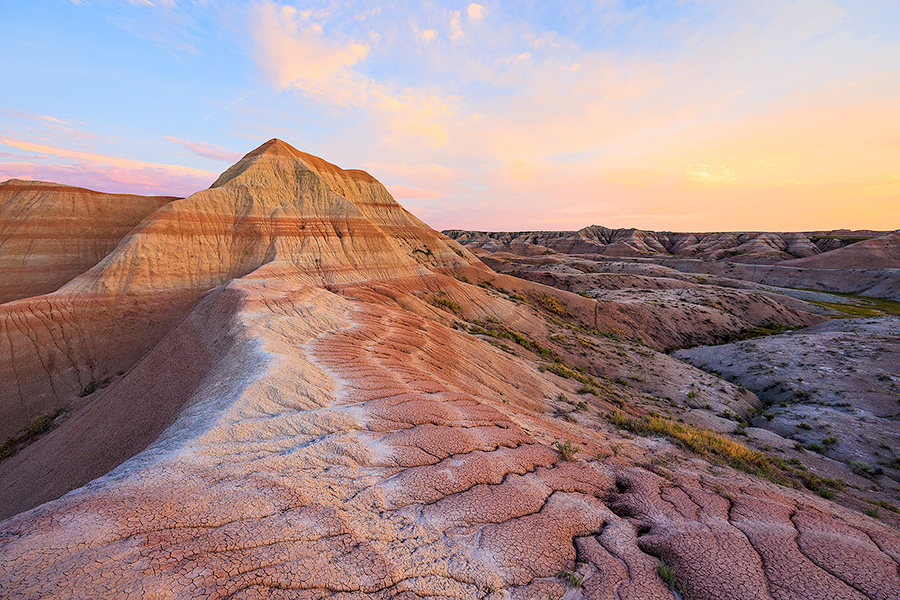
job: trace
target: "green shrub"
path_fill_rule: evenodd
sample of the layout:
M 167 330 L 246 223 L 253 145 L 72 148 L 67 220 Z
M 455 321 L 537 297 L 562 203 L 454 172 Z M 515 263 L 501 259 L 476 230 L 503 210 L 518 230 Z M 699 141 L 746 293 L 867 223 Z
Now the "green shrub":
M 560 316 L 570 316 L 569 312 L 555 297 L 543 294 L 535 295 L 535 299 L 538 304 L 549 311 Z
M 460 305 L 448 299 L 444 298 L 435 298 L 434 303 L 438 306 L 445 308 L 456 314 L 461 314 L 461 309 Z
M 872 479 L 873 479 L 879 475 L 879 469 L 861 461 L 853 460 L 848 460 L 847 464 L 855 474 Z
M 568 461 L 573 461 L 576 455 L 579 450 L 579 448 L 572 443 L 571 440 L 567 440 L 564 442 L 559 442 L 555 445 L 557 449 L 562 455 L 563 460 Z

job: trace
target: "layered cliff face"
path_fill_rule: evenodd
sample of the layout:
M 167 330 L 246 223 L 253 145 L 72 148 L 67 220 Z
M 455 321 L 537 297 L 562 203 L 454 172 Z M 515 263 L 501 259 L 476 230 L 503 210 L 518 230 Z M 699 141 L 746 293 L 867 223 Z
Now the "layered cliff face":
M 117 194 L 107 194 L 79 188 L 35 181 L 10 180 L 0 185 L 0 303 L 51 292 L 99 262 L 145 217 L 176 197 L 152 197 Z
M 80 359 L 101 373 L 100 348 L 133 346 L 131 365 L 72 403 L 47 432 L 0 463 L 0 504 L 12 515 L 45 499 L 56 499 L 0 522 L 0 590 L 13 597 L 256 598 L 674 598 L 674 588 L 685 598 L 892 598 L 900 587 L 900 537 L 896 529 L 828 500 L 708 462 L 658 438 L 623 436 L 606 418 L 616 409 L 638 418 L 655 399 L 637 386 L 605 380 L 597 366 L 650 359 L 641 381 L 661 388 L 687 382 L 714 405 L 750 412 L 756 397 L 638 343 L 665 337 L 625 303 L 606 306 L 573 294 L 492 272 L 474 256 L 408 214 L 367 174 L 338 168 L 274 140 L 240 160 L 209 189 L 166 205 L 146 218 L 101 262 L 54 294 L 8 303 L 2 341 L 17 357 L 2 368 L 40 373 L 63 403 L 62 384 Z M 151 340 L 132 337 L 139 326 L 122 321 L 127 306 L 138 319 L 153 320 Z M 1 405 L 13 416 L 27 409 L 22 393 Z M 107 306 L 104 321 L 84 308 L 87 302 Z M 84 331 L 102 320 L 110 326 L 87 337 Z M 600 331 L 620 320 L 621 334 Z M 748 453 L 760 470 L 770 464 Z M 783 318 L 807 318 L 790 309 Z
M 303 282 L 320 285 L 375 279 L 427 275 L 428 267 L 452 269 L 479 261 L 405 211 L 380 183 L 362 171 L 345 171 L 316 157 L 300 152 L 279 140 L 272 140 L 249 154 L 222 175 L 211 188 L 166 205 L 135 228 L 119 247 L 92 270 L 68 285 L 61 293 L 101 293 L 109 289 L 121 294 L 138 294 L 160 290 L 185 289 L 205 290 L 265 266 L 266 272 L 279 272 Z

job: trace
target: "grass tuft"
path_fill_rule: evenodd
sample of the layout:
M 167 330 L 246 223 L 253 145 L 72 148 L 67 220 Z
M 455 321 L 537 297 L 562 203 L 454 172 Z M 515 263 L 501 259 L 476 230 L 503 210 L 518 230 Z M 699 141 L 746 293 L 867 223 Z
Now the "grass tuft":
M 685 424 L 654 414 L 639 418 L 631 417 L 620 411 L 614 411 L 608 419 L 616 426 L 640 435 L 661 435 L 675 442 L 684 448 L 704 457 L 721 461 L 740 470 L 781 483 L 783 479 L 777 465 L 765 454 L 750 449 L 744 445 L 724 437 L 710 430 Z
M 558 575 L 558 578 L 564 581 L 569 587 L 576 588 L 581 588 L 582 586 L 583 577 L 574 572 L 567 569 L 562 569 Z
M 445 308 L 458 315 L 462 315 L 462 310 L 460 305 L 450 300 L 445 298 L 438 297 L 434 299 L 434 304 L 440 307 Z
M 673 568 L 665 563 L 665 561 L 661 561 L 658 565 L 657 572 L 664 583 L 668 586 L 670 590 L 674 590 L 676 586 L 676 576 Z
M 580 449 L 572 443 L 571 440 L 567 440 L 564 442 L 558 442 L 556 445 L 557 450 L 562 454 L 563 460 L 568 461 L 573 461 L 575 458 L 575 456 Z
M 19 448 L 30 442 L 51 428 L 55 419 L 62 413 L 61 408 L 39 417 L 28 426 L 15 435 L 8 438 L 0 445 L 0 460 L 10 457 L 16 454 Z
M 534 296 L 536 302 L 545 309 L 557 315 L 565 317 L 572 316 L 567 309 L 554 297 L 544 294 Z

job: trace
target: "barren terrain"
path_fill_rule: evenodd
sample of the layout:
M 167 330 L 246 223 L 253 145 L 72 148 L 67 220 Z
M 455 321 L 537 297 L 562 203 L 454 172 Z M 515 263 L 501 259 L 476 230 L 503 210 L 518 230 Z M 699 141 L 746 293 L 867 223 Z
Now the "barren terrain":
M 900 550 L 893 466 L 870 472 L 844 459 L 885 450 L 853 432 L 821 453 L 792 445 L 816 443 L 827 427 L 877 425 L 884 444 L 891 445 L 891 382 L 877 378 L 897 356 L 894 322 L 883 317 L 837 322 L 838 304 L 864 300 L 789 291 L 734 277 L 711 277 L 642 259 L 499 252 L 463 246 L 412 217 L 368 173 L 344 170 L 274 139 L 242 158 L 206 191 L 167 201 L 147 214 L 97 262 L 45 293 L 0 304 L 0 419 L 4 441 L 0 477 L 0 595 L 13 598 L 472 598 L 897 599 L 900 588 Z M 841 377 L 781 409 L 750 374 L 769 368 L 767 343 L 804 345 L 802 339 L 853 355 L 859 378 L 800 351 L 777 381 L 782 385 L 824 365 Z M 799 434 L 791 425 L 817 402 L 855 402 L 865 376 L 885 384 L 853 407 L 833 406 Z M 737 343 L 702 359 L 702 349 L 673 350 L 788 331 L 796 333 Z M 791 246 L 821 257 L 853 245 L 827 241 L 815 251 L 799 239 Z M 721 356 L 750 355 L 728 381 Z M 14 262 L 27 260 L 28 247 L 0 248 Z M 50 213 L 58 193 L 37 198 Z

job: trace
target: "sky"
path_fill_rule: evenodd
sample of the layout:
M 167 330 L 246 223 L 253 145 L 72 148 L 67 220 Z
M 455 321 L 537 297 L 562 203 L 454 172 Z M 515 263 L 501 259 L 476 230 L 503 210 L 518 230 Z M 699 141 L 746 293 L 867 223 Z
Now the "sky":
M 345 168 L 363 168 L 384 183 L 398 201 L 432 227 L 488 230 L 577 229 L 591 224 L 674 231 L 897 229 L 900 225 L 900 7 L 898 0 L 634 0 L 470 2 L 321 2 L 201 0 L 3 0 L 0 4 L 4 32 L 0 40 L 0 182 L 9 178 L 46 180 L 104 191 L 185 196 L 207 187 L 244 154 L 274 137 Z

